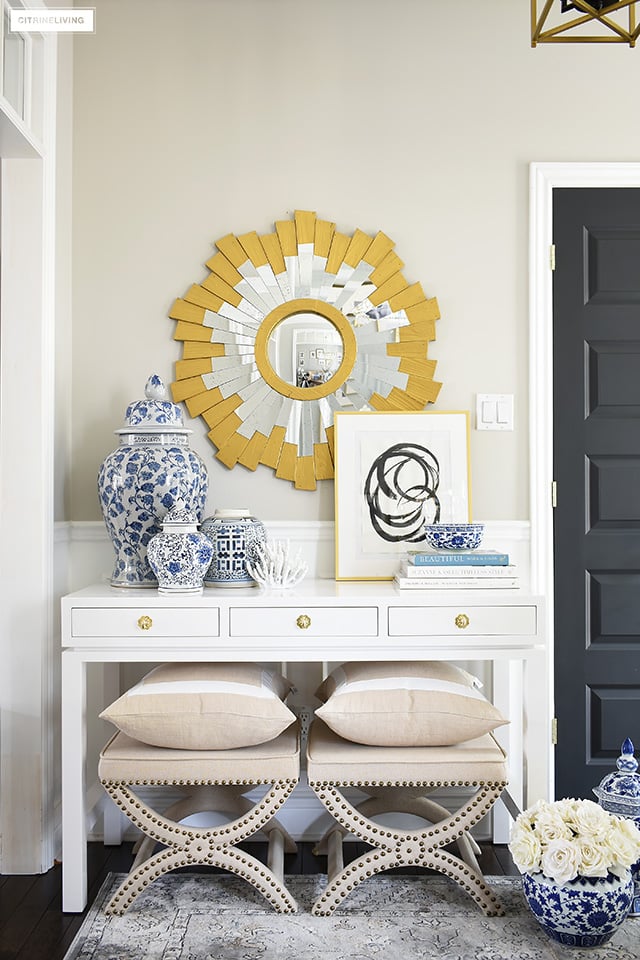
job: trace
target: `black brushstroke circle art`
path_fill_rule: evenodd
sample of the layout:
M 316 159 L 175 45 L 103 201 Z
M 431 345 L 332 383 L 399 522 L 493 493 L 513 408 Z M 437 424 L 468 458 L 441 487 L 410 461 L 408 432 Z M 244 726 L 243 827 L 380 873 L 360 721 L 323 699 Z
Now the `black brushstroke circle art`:
M 440 519 L 440 502 L 437 495 L 440 477 L 439 463 L 435 455 L 425 447 L 411 443 L 399 443 L 391 446 L 374 460 L 365 481 L 364 494 L 373 528 L 382 539 L 388 542 L 417 542 L 424 539 L 423 529 L 424 523 L 437 523 Z

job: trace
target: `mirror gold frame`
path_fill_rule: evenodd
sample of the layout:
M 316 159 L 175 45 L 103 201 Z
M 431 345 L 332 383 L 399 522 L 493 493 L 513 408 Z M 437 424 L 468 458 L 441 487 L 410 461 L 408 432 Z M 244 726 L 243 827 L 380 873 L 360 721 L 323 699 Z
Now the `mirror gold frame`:
M 211 273 L 174 302 L 169 315 L 176 323 L 174 339 L 183 343 L 182 359 L 177 362 L 172 392 L 175 402 L 184 401 L 191 417 L 201 416 L 209 428 L 208 437 L 217 449 L 216 458 L 230 469 L 238 463 L 253 471 L 262 463 L 300 489 L 315 490 L 317 480 L 333 478 L 333 414 L 343 410 L 421 410 L 437 398 L 441 385 L 433 379 L 436 363 L 428 357 L 428 343 L 435 339 L 435 322 L 440 316 L 436 298 L 428 298 L 419 283 L 409 284 L 401 272 L 404 265 L 395 252 L 393 242 L 381 231 L 372 236 L 358 229 L 350 237 L 311 211 L 295 211 L 293 220 L 276 221 L 273 234 L 228 235 L 215 242 L 216 252 L 206 264 Z M 329 321 L 342 340 L 342 355 L 338 368 L 315 386 L 301 387 L 282 378 L 269 362 L 269 343 L 282 322 L 298 315 Z

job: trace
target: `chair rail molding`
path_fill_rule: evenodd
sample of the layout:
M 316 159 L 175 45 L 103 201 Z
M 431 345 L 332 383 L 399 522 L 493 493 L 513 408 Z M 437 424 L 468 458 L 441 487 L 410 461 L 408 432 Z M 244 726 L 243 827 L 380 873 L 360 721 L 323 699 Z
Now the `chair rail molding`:
M 67 583 L 69 591 L 79 589 L 90 582 L 109 578 L 114 560 L 114 552 L 103 521 L 72 521 L 56 524 L 56 553 L 68 565 Z M 334 578 L 334 521 L 307 521 L 263 520 L 270 539 L 288 541 L 294 553 L 299 550 L 309 567 L 309 578 Z M 520 571 L 521 582 L 526 585 L 529 580 L 529 557 L 530 523 L 523 520 L 485 521 L 484 545 L 490 549 L 499 549 L 509 552 Z

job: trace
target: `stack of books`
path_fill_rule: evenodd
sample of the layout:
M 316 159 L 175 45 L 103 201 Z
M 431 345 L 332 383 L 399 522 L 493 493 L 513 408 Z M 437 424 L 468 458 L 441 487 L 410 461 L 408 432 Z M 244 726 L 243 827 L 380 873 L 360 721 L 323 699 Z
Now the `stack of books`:
M 488 588 L 511 589 L 519 587 L 519 578 L 514 565 L 510 564 L 508 554 L 491 550 L 474 549 L 476 550 L 427 550 L 410 552 L 401 563 L 394 580 L 399 587 L 405 589 L 451 589 Z

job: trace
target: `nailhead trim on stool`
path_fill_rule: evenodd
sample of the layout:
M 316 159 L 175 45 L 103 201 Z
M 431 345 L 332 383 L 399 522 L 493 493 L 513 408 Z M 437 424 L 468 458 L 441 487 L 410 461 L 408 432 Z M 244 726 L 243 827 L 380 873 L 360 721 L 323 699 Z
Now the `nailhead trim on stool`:
M 364 761 L 371 766 L 371 778 L 351 778 L 345 775 L 345 754 L 335 757 L 336 781 L 314 778 L 314 760 L 321 769 L 332 765 L 332 745 L 338 744 L 334 733 L 323 739 L 320 733 L 308 755 L 309 784 L 334 820 L 315 850 L 329 853 L 328 884 L 311 908 L 315 915 L 329 915 L 350 892 L 367 878 L 386 870 L 401 866 L 419 866 L 436 870 L 450 877 L 475 900 L 487 916 L 503 915 L 502 905 L 485 882 L 476 858 L 479 849 L 469 832 L 489 811 L 507 786 L 506 779 L 423 779 L 377 779 L 375 775 L 376 750 L 388 766 L 390 748 L 360 747 Z M 463 787 L 476 789 L 474 795 L 452 814 L 427 795 L 441 787 Z M 411 830 L 386 828 L 370 818 L 384 812 L 411 813 L 429 822 L 425 828 Z M 342 858 L 342 837 L 351 834 L 371 845 L 372 849 L 345 867 Z M 346 798 L 338 787 L 359 787 L 369 794 L 369 798 L 356 805 Z M 486 769 L 494 771 L 502 766 L 501 760 L 504 756 L 496 745 L 496 755 Z M 419 765 L 419 757 L 429 755 L 423 748 L 407 748 L 414 758 L 414 767 Z M 341 742 L 349 751 L 348 756 L 358 757 L 360 744 Z M 461 856 L 455 856 L 442 848 L 456 842 Z M 452 756 L 459 765 L 459 756 L 451 746 Z
M 112 775 L 99 777 L 105 789 L 116 804 L 143 833 L 137 856 L 129 873 L 106 907 L 108 914 L 123 915 L 142 891 L 153 881 L 171 870 L 196 864 L 213 866 L 231 871 L 251 883 L 279 913 L 295 913 L 298 906 L 283 882 L 282 863 L 284 850 L 295 851 L 295 844 L 275 816 L 297 784 L 298 777 L 284 777 L 270 781 L 264 778 L 207 778 L 118 779 Z M 188 787 L 187 796 L 164 813 L 157 812 L 135 793 L 131 786 L 159 786 Z M 222 826 L 201 828 L 182 824 L 178 821 L 196 812 L 220 810 L 221 806 L 236 818 Z M 236 846 L 262 829 L 269 835 L 269 867 L 263 864 Z M 250 787 L 271 782 L 271 787 L 257 803 L 253 804 L 243 795 Z M 138 751 L 142 747 L 152 759 L 154 750 L 167 762 L 167 751 L 130 741 Z M 109 760 L 109 747 L 122 735 L 118 734 L 103 751 L 101 762 Z M 189 763 L 189 751 L 180 751 L 180 761 Z M 157 843 L 165 844 L 166 848 L 152 854 Z M 225 764 L 225 751 L 220 751 L 219 765 Z M 200 761 L 201 751 L 192 751 L 195 760 Z M 214 771 L 217 760 L 212 758 L 211 765 Z M 291 756 L 285 758 L 290 768 Z M 117 767 L 117 760 L 107 765 Z M 244 762 L 252 762 L 248 754 Z

